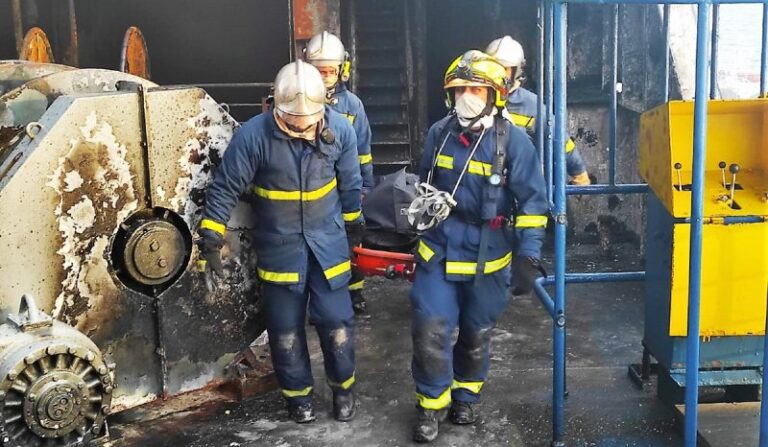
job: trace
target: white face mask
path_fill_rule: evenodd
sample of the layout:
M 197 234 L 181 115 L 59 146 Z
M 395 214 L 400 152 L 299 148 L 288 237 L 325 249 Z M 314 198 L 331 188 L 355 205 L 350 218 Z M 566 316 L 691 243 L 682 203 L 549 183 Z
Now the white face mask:
M 483 100 L 475 95 L 468 93 L 463 93 L 456 101 L 455 109 L 459 123 L 462 127 L 468 127 L 471 121 L 478 116 L 485 110 L 487 103 Z M 487 128 L 491 126 L 493 121 L 493 112 L 483 117 L 474 124 L 473 128 L 478 128 L 481 126 Z

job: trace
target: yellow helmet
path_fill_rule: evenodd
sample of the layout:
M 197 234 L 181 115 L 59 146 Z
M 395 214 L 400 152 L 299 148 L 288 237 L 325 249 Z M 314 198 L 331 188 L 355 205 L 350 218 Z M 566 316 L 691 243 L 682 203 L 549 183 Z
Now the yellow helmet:
M 494 105 L 501 108 L 505 106 L 509 91 L 509 80 L 506 76 L 506 69 L 498 60 L 478 50 L 470 50 L 454 60 L 449 66 L 445 74 L 444 81 L 448 106 L 453 108 L 454 102 L 453 88 L 461 86 L 478 86 L 491 88 L 495 93 Z

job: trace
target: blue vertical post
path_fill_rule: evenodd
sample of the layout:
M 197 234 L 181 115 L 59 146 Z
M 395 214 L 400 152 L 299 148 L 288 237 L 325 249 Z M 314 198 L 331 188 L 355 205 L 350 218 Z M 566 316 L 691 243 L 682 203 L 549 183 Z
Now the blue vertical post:
M 765 97 L 768 92 L 768 14 L 768 3 L 763 3 L 762 30 L 761 62 L 760 91 L 760 97 Z
M 711 9 L 711 0 L 705 0 L 698 4 L 696 60 L 696 71 L 693 148 L 693 177 L 692 186 L 689 281 L 688 316 L 686 350 L 685 413 L 684 436 L 686 447 L 697 447 L 697 416 L 698 394 L 700 311 L 702 255 L 703 211 L 704 171 L 706 159 L 707 107 L 709 40 L 710 35 L 708 27 Z
M 553 127 L 552 119 L 553 113 L 553 99 L 552 95 L 553 87 L 553 69 L 552 56 L 553 34 L 553 9 L 552 0 L 544 0 L 545 13 L 544 18 L 544 56 L 545 82 L 544 91 L 545 115 L 539 118 L 545 120 L 545 144 L 544 161 L 547 196 L 550 204 L 553 203 Z
M 717 99 L 717 90 L 718 84 L 717 80 L 718 66 L 718 45 L 719 23 L 719 15 L 720 5 L 715 3 L 712 7 L 712 25 L 711 38 L 710 77 L 710 88 L 709 99 Z
M 617 128 L 617 110 L 618 94 L 617 90 L 618 78 L 618 53 L 619 31 L 619 5 L 615 3 L 612 7 L 611 34 L 611 83 L 610 87 L 611 91 L 610 114 L 609 154 L 609 184 L 612 186 L 616 185 L 616 162 Z
M 669 28 L 670 20 L 670 12 L 671 4 L 665 4 L 663 8 L 663 14 L 664 14 L 662 26 L 663 30 L 663 47 L 662 51 L 664 52 L 662 67 L 663 75 L 663 96 L 662 94 L 663 103 L 667 103 L 669 101 L 670 83 L 670 26 Z
M 553 215 L 555 219 L 555 317 L 553 328 L 553 348 L 554 354 L 553 377 L 553 446 L 563 446 L 564 424 L 565 362 L 565 261 L 566 227 L 566 173 L 565 150 L 567 116 L 566 111 L 567 89 L 566 83 L 567 57 L 567 5 L 561 0 L 556 0 L 554 4 L 554 27 L 553 40 L 555 128 L 554 139 L 556 162 Z
M 539 2 L 537 10 L 538 12 L 538 18 L 537 22 L 539 46 L 538 50 L 537 93 L 537 109 L 535 127 L 536 125 L 536 145 L 540 160 L 544 161 L 545 131 L 544 109 L 545 99 L 544 91 L 545 73 L 544 49 L 545 35 L 544 25 L 545 19 L 545 7 L 544 2 Z M 514 83 L 514 80 L 509 81 Z
M 765 376 L 768 369 L 768 316 L 767 314 L 766 323 L 766 328 L 764 338 L 763 361 L 762 373 L 763 377 L 762 384 L 761 402 L 760 423 L 759 447 L 768 447 L 768 399 L 766 399 Z

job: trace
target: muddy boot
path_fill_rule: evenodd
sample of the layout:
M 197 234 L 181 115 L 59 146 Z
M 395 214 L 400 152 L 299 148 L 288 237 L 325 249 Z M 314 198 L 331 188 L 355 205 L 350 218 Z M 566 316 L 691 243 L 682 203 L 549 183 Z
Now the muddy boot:
M 312 403 L 310 401 L 309 403 L 297 404 L 288 404 L 288 409 L 290 418 L 295 422 L 301 424 L 311 422 L 316 419 Z
M 460 401 L 453 401 L 449 413 L 449 417 L 452 423 L 458 425 L 466 425 L 474 423 L 477 418 L 473 409 L 472 404 Z
M 446 409 L 436 410 L 430 410 L 417 406 L 417 421 L 414 427 L 413 438 L 414 441 L 423 443 L 430 442 L 436 439 L 438 435 L 439 423 L 445 420 L 446 414 Z
M 354 312 L 358 315 L 366 313 L 366 302 L 362 292 L 362 290 L 355 290 L 350 292 Z
M 340 394 L 334 394 L 333 399 L 333 414 L 336 421 L 345 422 L 351 421 L 355 417 L 356 411 L 356 401 L 353 391 L 348 393 Z

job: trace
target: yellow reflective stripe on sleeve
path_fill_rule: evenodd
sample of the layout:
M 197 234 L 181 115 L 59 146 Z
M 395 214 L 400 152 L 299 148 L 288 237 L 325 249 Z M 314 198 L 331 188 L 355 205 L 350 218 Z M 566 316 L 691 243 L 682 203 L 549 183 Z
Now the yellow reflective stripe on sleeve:
M 205 272 L 207 263 L 207 261 L 202 259 L 197 261 L 197 267 L 199 272 Z
M 465 382 L 461 381 L 453 380 L 452 384 L 451 389 L 464 389 L 469 391 L 475 394 L 479 394 L 484 384 L 483 382 Z
M 257 268 L 258 277 L 266 281 L 278 283 L 299 283 L 299 272 L 272 272 Z
M 520 215 L 515 218 L 515 226 L 519 228 L 525 228 L 546 227 L 548 219 L 547 216 L 539 215 Z
M 311 386 L 301 390 L 291 390 L 283 389 L 282 391 L 283 395 L 289 398 L 298 397 L 304 397 L 309 395 L 312 391 L 312 387 Z
M 440 410 L 448 406 L 451 402 L 451 392 L 450 388 L 444 391 L 439 397 L 435 398 L 431 398 L 420 393 L 416 393 L 417 398 L 419 406 L 425 409 L 432 410 Z
M 353 373 L 351 377 L 343 382 L 342 383 L 338 383 L 328 380 L 328 384 L 333 388 L 339 388 L 343 390 L 347 390 L 354 384 L 356 380 L 355 377 L 355 373 Z
M 477 268 L 477 262 L 470 262 L 448 261 L 446 264 L 446 274 L 461 275 L 472 275 L 476 274 Z M 484 268 L 484 274 L 491 274 L 503 269 L 511 263 L 513 253 L 509 252 L 504 257 L 492 260 L 486 262 Z
M 490 176 L 492 172 L 492 165 L 488 163 L 479 162 L 479 161 L 472 160 L 469 165 L 468 172 L 474 174 L 484 176 Z
M 344 213 L 342 214 L 344 222 L 353 222 L 358 219 L 362 215 L 361 210 L 360 210 L 348 213 Z
M 534 126 L 535 122 L 535 118 L 530 116 L 510 112 L 509 115 L 512 122 L 516 125 L 521 127 L 530 128 Z
M 364 287 L 365 280 L 361 280 L 359 281 L 354 283 L 350 283 L 347 290 L 351 291 L 362 290 Z
M 324 270 L 325 277 L 329 280 L 346 272 L 351 269 L 351 262 L 348 260 L 328 269 Z
M 565 152 L 568 153 L 572 152 L 576 147 L 576 145 L 572 138 L 569 138 L 565 146 Z
M 213 220 L 205 218 L 200 223 L 200 229 L 208 229 L 213 231 L 223 236 L 226 232 L 226 226 Z
M 360 155 L 358 156 L 359 160 L 359 162 L 361 165 L 371 163 L 372 161 L 372 155 L 370 154 L 363 154 L 365 155 Z
M 448 169 L 452 169 L 453 167 L 453 157 L 440 154 L 442 155 L 438 155 L 436 162 L 436 166 L 442 168 Z
M 337 181 L 334 177 L 329 183 L 318 189 L 310 191 L 287 191 L 269 190 L 258 186 L 254 187 L 254 193 L 259 196 L 270 200 L 285 201 L 314 201 L 322 198 L 330 192 L 337 186 Z
M 421 240 L 420 239 L 418 246 L 418 252 L 419 254 L 425 262 L 429 262 L 430 260 L 434 255 L 434 253 L 432 249 L 425 243 Z
M 348 114 L 342 114 L 349 120 L 350 124 L 354 124 L 356 117 L 356 115 Z

